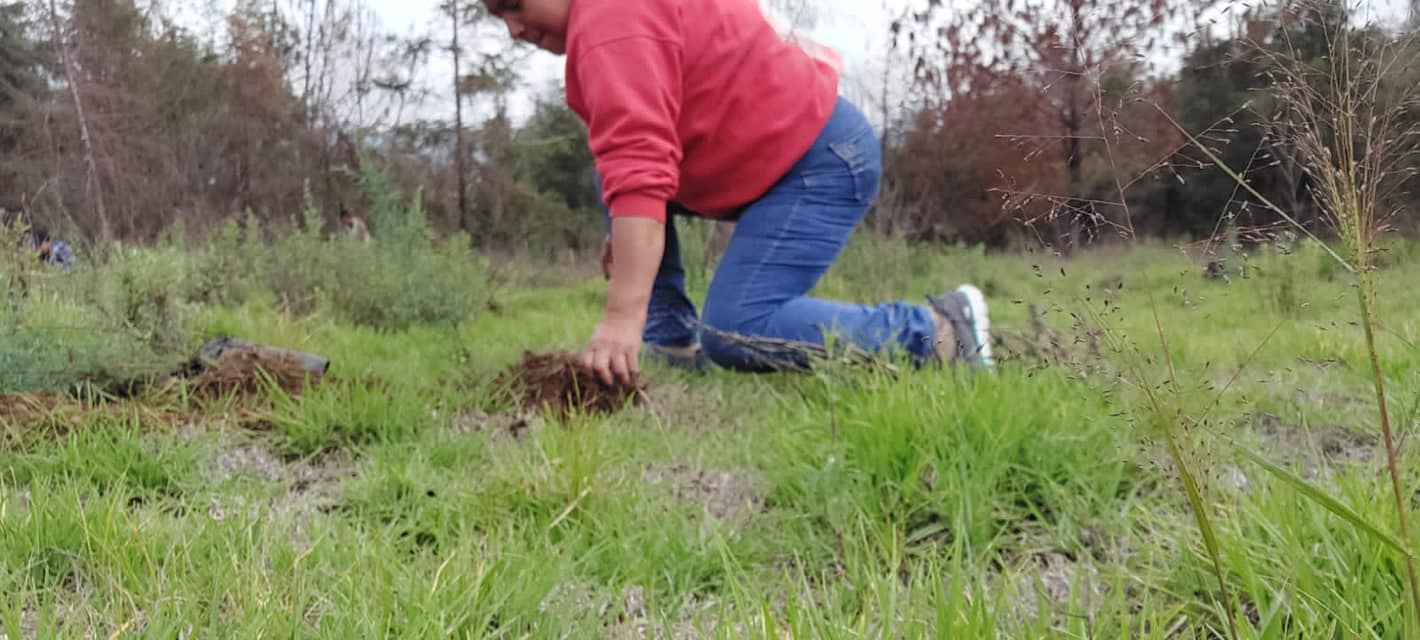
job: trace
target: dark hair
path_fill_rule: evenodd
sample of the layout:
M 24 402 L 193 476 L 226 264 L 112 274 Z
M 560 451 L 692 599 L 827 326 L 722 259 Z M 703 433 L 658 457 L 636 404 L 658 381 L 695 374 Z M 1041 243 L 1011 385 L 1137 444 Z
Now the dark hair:
M 35 226 L 30 229 L 27 234 L 32 242 L 37 246 L 51 239 L 51 236 L 46 228 L 39 226 Z

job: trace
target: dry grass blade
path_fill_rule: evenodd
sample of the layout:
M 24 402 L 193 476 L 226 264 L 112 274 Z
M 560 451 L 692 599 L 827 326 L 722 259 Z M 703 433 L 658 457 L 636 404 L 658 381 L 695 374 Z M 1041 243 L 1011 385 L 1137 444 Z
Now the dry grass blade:
M 1154 323 L 1167 365 L 1167 379 L 1162 385 L 1155 385 L 1137 360 L 1140 356 L 1136 350 L 1128 349 L 1123 339 L 1107 326 L 1094 307 L 1086 302 L 1084 307 L 1093 320 L 1104 328 L 1101 332 L 1112 350 L 1122 355 L 1128 353 L 1136 357 L 1125 359 L 1125 370 L 1132 379 L 1131 384 L 1144 395 L 1146 408 L 1154 428 L 1162 437 L 1170 459 L 1177 473 L 1207 553 L 1212 563 L 1212 569 L 1219 586 L 1219 603 L 1224 611 L 1231 638 L 1240 638 L 1233 601 L 1222 562 L 1221 548 L 1194 464 L 1184 450 L 1184 442 L 1187 420 L 1181 409 L 1167 406 L 1157 389 L 1169 389 L 1177 397 L 1182 397 L 1164 329 L 1151 295 Z
M 1240 638 L 1233 603 L 1222 562 L 1221 549 L 1205 502 L 1200 484 L 1185 458 L 1181 445 L 1180 431 L 1185 429 L 1186 421 L 1182 411 L 1178 409 L 1170 411 L 1166 409 L 1152 388 L 1146 388 L 1145 392 L 1158 427 L 1164 435 L 1168 450 L 1179 475 L 1208 553 L 1212 562 L 1214 573 L 1219 585 L 1220 595 L 1232 638 Z M 1178 385 L 1177 373 L 1156 304 L 1151 296 L 1150 301 L 1155 327 L 1168 369 L 1169 385 L 1176 397 L 1183 397 Z

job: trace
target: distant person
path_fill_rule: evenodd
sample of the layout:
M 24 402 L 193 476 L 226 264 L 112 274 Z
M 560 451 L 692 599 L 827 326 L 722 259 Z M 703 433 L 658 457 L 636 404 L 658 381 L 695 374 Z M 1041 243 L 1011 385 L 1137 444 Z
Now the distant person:
M 370 239 L 369 231 L 364 221 L 359 217 L 353 215 L 343 206 L 340 207 L 340 219 L 343 231 L 347 237 L 359 242 L 368 243 Z
M 609 222 L 603 260 L 610 285 L 603 316 L 581 357 L 605 382 L 635 378 L 643 341 L 657 353 L 691 361 L 700 352 L 718 366 L 741 371 L 802 369 L 833 335 L 837 342 L 874 354 L 903 351 L 916 363 L 946 362 L 991 366 L 986 300 L 976 286 L 964 285 L 917 303 L 852 304 L 807 296 L 836 259 L 879 193 L 882 168 L 880 141 L 862 111 L 838 94 L 840 61 L 835 53 L 775 27 L 754 0 L 483 0 L 490 13 L 503 21 L 512 37 L 565 57 L 565 100 L 586 126 Z M 684 215 L 737 222 L 710 286 L 701 316 L 687 296 L 673 217 Z
M 74 267 L 75 260 L 74 253 L 67 243 L 52 237 L 46 228 L 40 227 L 34 227 L 27 233 L 29 245 L 35 252 L 41 263 L 54 265 L 66 268 Z

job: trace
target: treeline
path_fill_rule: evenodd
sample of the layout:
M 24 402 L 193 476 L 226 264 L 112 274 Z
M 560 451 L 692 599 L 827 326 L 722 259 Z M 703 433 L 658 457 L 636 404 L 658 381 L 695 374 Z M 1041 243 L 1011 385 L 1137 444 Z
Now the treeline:
M 1009 3 L 983 2 L 976 10 L 914 13 L 893 25 L 901 43 L 914 54 L 918 99 L 891 143 L 894 206 L 882 208 L 880 225 L 920 239 L 1001 244 L 1023 239 L 1067 250 L 1095 240 L 1145 237 L 1262 239 L 1282 227 L 1282 218 L 1258 194 L 1322 236 L 1327 234 L 1323 216 L 1311 194 L 1312 181 L 1298 150 L 1299 105 L 1282 95 L 1312 94 L 1305 100 L 1324 101 L 1362 69 L 1362 59 L 1390 56 L 1376 65 L 1381 72 L 1353 79 L 1366 96 L 1400 112 L 1386 143 L 1395 159 L 1384 185 L 1395 214 L 1387 222 L 1403 230 L 1420 200 L 1411 178 L 1420 163 L 1415 154 L 1420 114 L 1413 99 L 1420 77 L 1414 24 L 1362 24 L 1343 1 L 1287 1 L 1252 9 L 1218 0 L 1157 0 L 1149 2 L 1023 0 Z M 1243 188 L 1209 154 L 1246 179 L 1256 195 Z M 1281 90 L 1300 81 L 1313 91 Z
M 359 182 L 372 162 L 403 191 L 419 194 L 430 225 L 439 233 L 462 231 L 485 249 L 584 249 L 599 231 L 591 162 L 581 125 L 563 105 L 558 87 L 534 87 L 524 78 L 529 51 L 512 46 L 483 13 L 482 2 L 447 0 L 422 32 L 394 34 L 359 0 L 241 0 L 227 12 L 207 14 L 167 3 L 130 0 L 40 0 L 0 4 L 0 207 L 90 245 L 109 240 L 150 243 L 176 224 L 199 238 L 232 219 L 255 220 L 272 229 L 299 224 L 312 201 L 333 230 L 338 210 L 369 211 L 376 197 Z M 1224 231 L 1266 230 L 1278 219 L 1187 141 L 1194 135 L 1268 198 L 1314 226 L 1320 217 L 1296 154 L 1278 128 L 1289 116 L 1272 91 L 1279 64 L 1310 66 L 1322 84 L 1343 28 L 1361 50 L 1407 45 L 1414 29 L 1356 25 L 1339 3 L 1285 3 L 1281 8 L 1209 14 L 1210 2 L 1022 1 L 948 14 L 925 2 L 893 24 L 894 55 L 913 61 L 910 83 L 882 87 L 882 119 L 887 175 L 872 226 L 921 241 L 1008 244 L 1040 240 L 1066 248 L 1118 237 L 1202 238 Z M 1401 212 L 1416 207 L 1420 189 L 1405 188 L 1416 157 L 1395 165 L 1395 204 Z M 1396 64 L 1377 93 L 1395 94 L 1420 84 L 1420 69 Z M 516 123 L 509 113 L 512 99 L 537 94 L 532 116 Z M 1411 126 L 1420 123 L 1420 109 L 1403 111 Z
M 595 198 L 584 134 L 554 94 L 540 99 L 534 115 L 519 127 L 512 126 L 508 104 L 514 92 L 526 90 L 516 73 L 522 52 L 492 33 L 480 1 L 443 2 L 437 22 L 414 34 L 393 34 L 361 0 L 242 0 L 227 14 L 206 15 L 193 6 L 130 0 L 47 0 L 0 4 L 0 204 L 9 220 L 21 215 L 87 245 L 109 240 L 151 242 L 177 223 L 199 238 L 230 219 L 253 220 L 274 230 L 298 222 L 308 200 L 316 202 L 332 230 L 342 207 L 369 219 L 376 195 L 362 187 L 363 163 L 378 163 L 405 193 L 419 193 L 432 227 L 443 233 L 465 230 L 481 245 L 580 243 L 586 221 L 572 212 L 591 208 Z

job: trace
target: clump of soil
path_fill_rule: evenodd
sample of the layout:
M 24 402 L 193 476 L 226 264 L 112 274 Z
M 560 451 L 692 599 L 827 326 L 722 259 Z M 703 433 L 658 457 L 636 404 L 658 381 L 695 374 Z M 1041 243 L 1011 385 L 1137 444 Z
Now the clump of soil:
M 55 394 L 0 394 L 0 425 L 9 424 L 15 424 L 19 425 L 43 421 L 55 416 L 64 402 L 63 398 Z
M 195 396 L 214 397 L 233 393 L 260 398 L 267 396 L 270 383 L 292 395 L 302 393 L 325 378 L 324 369 L 315 369 L 296 352 L 227 340 L 213 341 L 191 360 L 176 370 L 160 376 L 127 380 L 91 380 L 89 385 L 73 387 L 65 393 L 30 393 L 0 394 L 0 426 L 22 427 L 27 431 L 63 434 L 95 415 L 109 415 L 121 418 L 131 416 L 135 410 L 142 415 L 145 423 L 175 425 L 194 417 L 170 410 L 171 403 L 162 402 L 164 395 L 182 389 Z M 0 430 L 0 441 L 6 434 Z
M 288 354 L 249 349 L 240 349 L 227 352 L 216 362 L 203 367 L 196 374 L 186 378 L 186 386 L 195 393 L 201 395 L 222 395 L 231 393 L 258 394 L 266 390 L 267 379 L 289 394 L 296 395 L 321 382 L 322 374 L 309 372 L 303 366 L 299 358 Z
M 584 366 L 574 355 L 564 352 L 540 353 L 525 350 L 522 360 L 505 369 L 495 380 L 495 385 L 509 391 L 524 410 L 549 413 L 563 419 L 575 414 L 603 414 L 615 412 L 625 406 L 628 400 L 638 405 L 645 401 L 645 389 L 641 383 L 629 384 L 618 382 L 608 386 L 590 369 Z

